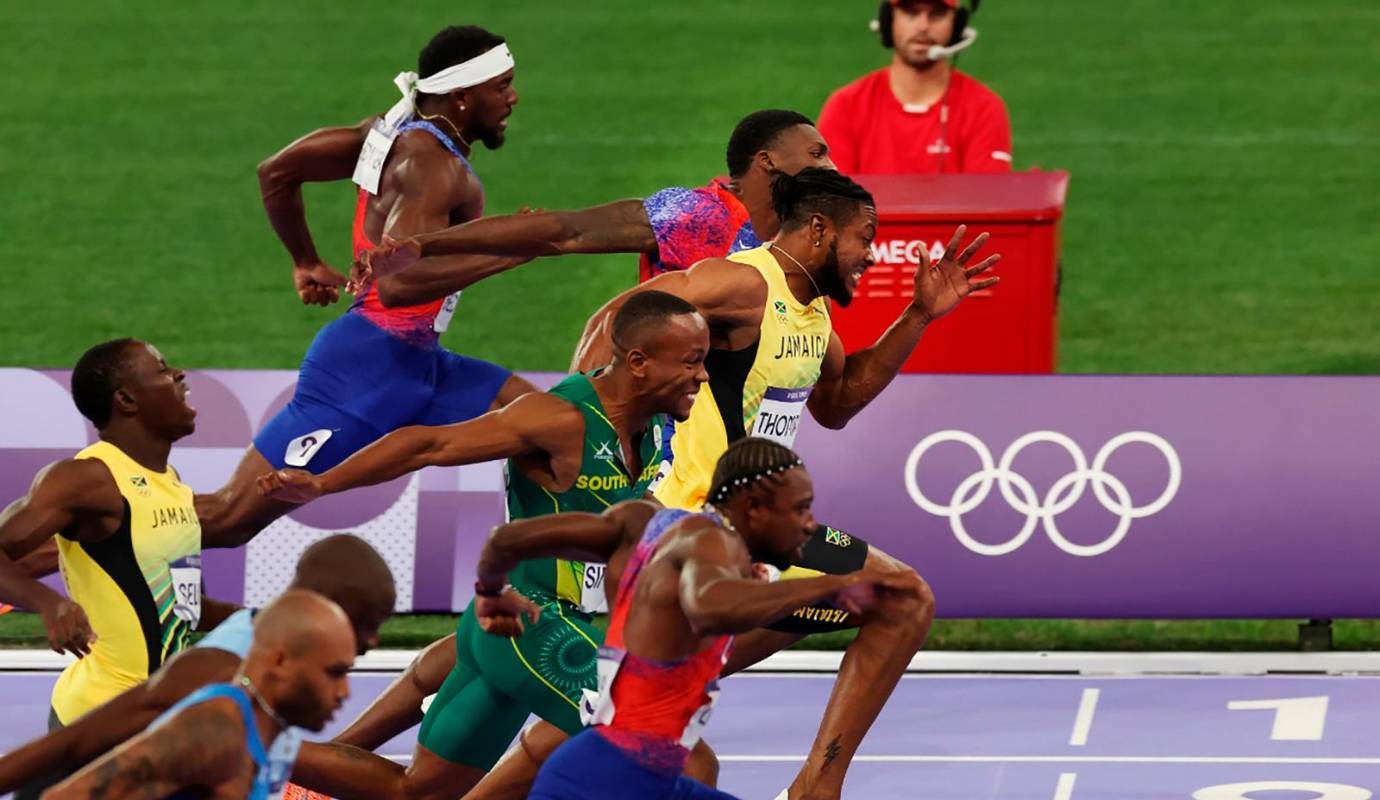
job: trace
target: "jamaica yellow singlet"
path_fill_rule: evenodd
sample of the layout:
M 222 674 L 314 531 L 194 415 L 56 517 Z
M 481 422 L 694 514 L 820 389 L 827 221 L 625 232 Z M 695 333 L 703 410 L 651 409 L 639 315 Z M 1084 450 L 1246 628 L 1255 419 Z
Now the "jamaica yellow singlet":
M 832 332 L 827 298 L 815 298 L 809 305 L 801 305 L 786 285 L 785 273 L 767 246 L 732 254 L 728 259 L 756 268 L 768 285 L 758 341 L 740 351 L 711 350 L 705 362 L 710 381 L 698 392 L 688 420 L 675 426 L 669 472 L 653 493 L 666 507 L 698 510 L 704 503 L 718 459 L 730 443 L 749 435 L 764 437 L 792 447 L 810 391 L 818 380 Z
M 192 489 L 181 482 L 171 465 L 162 474 L 146 469 L 109 442 L 99 442 L 79 452 L 74 458 L 100 460 L 110 471 L 125 502 L 125 516 L 118 531 L 102 541 L 82 543 L 58 534 L 59 564 L 69 595 L 85 612 L 97 637 L 89 654 L 66 667 L 53 689 L 52 705 L 60 722 L 69 724 L 88 711 L 147 679 L 164 661 L 183 648 L 201 613 L 200 553 L 202 531 L 194 510 Z

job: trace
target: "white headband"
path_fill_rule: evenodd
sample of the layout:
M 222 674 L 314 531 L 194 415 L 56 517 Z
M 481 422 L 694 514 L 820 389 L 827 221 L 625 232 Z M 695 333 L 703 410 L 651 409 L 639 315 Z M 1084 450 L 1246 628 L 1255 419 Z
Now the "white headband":
M 418 92 L 429 94 L 443 94 L 454 90 L 476 86 L 492 79 L 513 68 L 514 60 L 506 44 L 501 44 L 467 61 L 452 66 L 426 78 L 420 80 L 416 72 L 402 72 L 395 77 L 394 83 L 403 96 L 387 113 L 386 120 L 391 127 L 395 127 L 415 113 L 415 97 Z

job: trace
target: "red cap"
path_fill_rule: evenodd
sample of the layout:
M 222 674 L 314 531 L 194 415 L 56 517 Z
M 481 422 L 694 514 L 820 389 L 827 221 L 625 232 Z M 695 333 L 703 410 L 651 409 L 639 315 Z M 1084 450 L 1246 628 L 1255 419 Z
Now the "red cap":
M 950 8 L 957 8 L 958 6 L 959 0 L 937 0 Z M 908 2 L 916 2 L 916 0 L 890 0 L 890 3 L 894 8 Z

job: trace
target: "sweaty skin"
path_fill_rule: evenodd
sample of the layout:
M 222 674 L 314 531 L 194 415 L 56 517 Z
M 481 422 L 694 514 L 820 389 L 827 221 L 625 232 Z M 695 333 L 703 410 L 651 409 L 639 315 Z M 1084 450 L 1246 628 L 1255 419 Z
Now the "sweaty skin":
M 857 573 L 766 584 L 754 578 L 749 558 L 794 558 L 815 524 L 808 510 L 813 492 L 803 468 L 788 471 L 781 485 L 740 494 L 728 503 L 727 516 L 739 534 L 698 515 L 684 519 L 668 529 L 637 582 L 637 596 L 623 633 L 630 652 L 660 660 L 680 659 L 698 652 L 706 635 L 755 629 L 823 597 L 833 597 L 848 609 L 861 613 L 878 599 L 869 587 L 906 592 L 908 580 L 892 571 L 867 569 Z M 501 586 L 508 571 L 525 559 L 549 556 L 608 562 L 606 578 L 612 606 L 626 565 L 649 520 L 661 508 L 654 502 L 630 501 L 612 507 L 601 515 L 572 513 L 510 523 L 497 528 L 482 552 L 477 570 L 481 586 Z M 539 722 L 467 798 L 524 797 L 541 763 L 560 743 L 564 735 Z M 478 599 L 474 612 L 486 631 L 502 634 L 521 624 L 522 605 L 507 597 Z M 750 536 L 756 545 L 750 549 L 745 542 Z M 775 538 L 775 548 L 763 545 Z
M 16 563 L 28 557 L 36 557 L 38 567 L 55 556 L 54 532 L 59 531 L 74 541 L 98 543 L 112 536 L 124 521 L 125 503 L 107 466 L 95 459 L 62 459 L 44 468 L 36 476 L 28 494 L 0 511 L 0 601 L 40 613 L 52 650 L 82 656 L 88 654 L 95 635 L 82 608 L 37 581 L 33 561 L 27 568 Z M 114 445 L 143 466 L 158 473 L 166 470 L 172 443 L 194 431 L 196 411 L 186 402 L 185 372 L 170 367 L 157 348 L 142 342 L 131 342 L 123 384 L 114 394 L 111 419 L 100 431 L 100 439 Z M 212 628 L 235 610 L 235 606 L 204 599 L 200 630 Z
M 248 732 L 239 706 L 230 698 L 216 698 L 184 708 L 153 729 L 140 734 L 48 791 L 44 796 L 53 800 L 121 800 L 125 798 L 161 798 L 189 789 L 213 798 L 241 798 L 247 796 L 259 770 L 246 747 Z M 264 702 L 253 706 L 252 720 L 261 743 L 271 742 L 284 730 L 279 720 L 312 730 L 320 730 L 348 696 L 348 672 L 353 663 L 356 644 L 350 622 L 337 605 L 312 592 L 291 589 L 265 608 L 256 620 L 254 642 L 249 655 L 234 679 L 246 678 Z M 272 715 L 263 706 L 277 710 Z
M 889 593 L 863 617 L 858 637 L 850 646 L 807 761 L 790 788 L 790 800 L 838 800 L 851 758 L 916 651 L 924 644 L 934 612 L 934 598 L 928 586 L 912 569 L 873 546 L 863 568 L 888 570 L 909 580 L 910 591 Z M 952 311 L 966 295 L 997 283 L 997 277 L 982 277 L 1001 257 L 994 255 L 968 267 L 989 235 L 983 233 L 962 249 L 965 227 L 959 226 L 939 263 L 922 263 L 915 275 L 914 300 L 871 347 L 846 355 L 837 334 L 831 334 L 818 379 L 806 406 L 824 428 L 841 429 L 891 382 L 931 322 Z M 600 361 L 609 346 L 609 317 L 636 292 L 656 289 L 680 296 L 695 305 L 710 324 L 712 349 L 737 351 L 757 341 L 767 294 L 764 278 L 751 266 L 723 259 L 709 259 L 687 271 L 664 274 L 616 297 L 591 318 L 576 356 L 576 368 Z M 780 233 L 771 247 L 794 297 L 803 305 L 822 295 L 821 286 L 832 287 L 831 299 L 847 304 L 864 270 L 874 262 L 869 248 L 876 229 L 875 209 L 866 208 L 842 226 L 817 213 L 804 224 Z M 801 639 L 799 635 L 761 629 L 738 639 L 729 669 L 739 670 Z
M 303 303 L 325 305 L 335 302 L 345 279 L 319 258 L 307 224 L 300 186 L 306 182 L 349 180 L 366 136 L 376 117 L 369 117 L 354 126 L 318 130 L 292 143 L 259 166 L 260 191 L 269 220 L 293 261 L 294 284 Z M 387 237 L 408 237 L 473 219 L 483 211 L 483 191 L 478 179 L 430 133 L 414 129 L 397 137 L 383 169 L 378 194 L 369 198 L 363 230 L 374 244 Z M 254 481 L 272 466 L 251 444 L 230 479 L 217 493 L 196 496 L 196 510 L 203 526 L 203 547 L 239 547 L 295 506 L 259 494 Z M 351 288 L 362 289 L 360 279 L 376 282 L 380 302 L 387 307 L 415 305 L 443 298 L 478 281 L 525 263 L 527 259 L 460 254 L 412 269 L 356 277 Z M 468 159 L 471 141 L 501 144 L 503 123 L 517 101 L 511 70 L 481 85 L 442 96 L 425 96 L 420 103 L 420 114 L 432 117 L 442 131 L 460 133 L 456 145 Z M 497 409 L 536 388 L 515 373 L 503 384 L 490 408 Z
M 572 489 L 580 472 L 585 445 L 585 416 L 567 400 L 544 392 L 525 396 L 504 408 L 456 426 L 404 428 L 387 436 L 319 476 L 292 469 L 263 474 L 259 488 L 281 502 L 306 502 L 319 496 L 390 479 L 428 465 L 451 465 L 507 458 L 528 478 L 554 495 Z M 630 472 L 637 475 L 645 468 L 633 443 L 658 413 L 684 418 L 700 385 L 708 378 L 702 363 L 708 347 L 708 329 L 697 313 L 675 313 L 654 327 L 643 327 L 640 338 L 618 352 L 609 369 L 590 379 L 616 433 Z M 342 798 L 450 797 L 473 786 L 484 776 L 482 770 L 448 761 L 419 743 L 407 770 L 340 741 L 328 745 L 304 745 L 293 774 L 295 783 Z M 390 697 L 376 705 L 377 713 L 398 724 L 416 719 L 415 703 Z M 377 718 L 354 728 L 354 742 L 369 744 L 392 737 Z M 454 645 L 429 651 L 436 658 L 447 658 L 446 671 L 432 671 L 442 681 L 455 659 Z M 412 678 L 397 684 L 396 694 L 409 697 Z
M 175 703 L 206 685 L 230 681 L 242 664 L 238 654 L 202 645 L 183 651 L 162 666 L 148 681 L 127 691 L 70 723 L 0 757 L 0 795 L 8 794 L 41 775 L 74 770 L 139 733 Z M 395 599 L 393 579 L 381 557 L 361 539 L 346 535 L 335 535 L 312 545 L 301 557 L 291 587 L 315 591 L 343 608 L 354 628 L 360 654 L 377 645 L 379 625 L 391 614 Z
M 443 269 L 441 260 L 454 254 L 483 253 L 529 258 L 577 253 L 656 253 L 659 245 L 642 199 L 629 199 L 578 210 L 489 217 L 408 238 L 393 237 L 364 259 L 372 270 L 389 273 L 407 266 Z M 827 143 L 813 126 L 802 124 L 782 130 L 768 146 L 754 155 L 744 174 L 730 177 L 729 189 L 746 208 L 753 228 L 763 240 L 776 236 L 780 223 L 771 204 L 771 180 L 779 173 L 794 174 L 807 166 L 833 168 Z

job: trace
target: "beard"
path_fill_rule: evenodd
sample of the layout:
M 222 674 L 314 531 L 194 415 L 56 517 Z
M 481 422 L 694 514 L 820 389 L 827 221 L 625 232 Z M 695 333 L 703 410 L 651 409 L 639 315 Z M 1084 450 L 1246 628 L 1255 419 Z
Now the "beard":
M 321 731 L 325 726 L 327 719 L 326 711 L 319 706 L 310 688 L 305 681 L 299 680 L 288 687 L 284 692 L 273 704 L 274 710 L 292 725 L 316 732 Z
M 822 271 L 820 286 L 825 295 L 836 302 L 842 307 L 847 307 L 853 298 L 840 271 L 837 239 L 831 245 L 827 260 Z
M 506 140 L 505 131 L 493 129 L 495 130 L 485 130 L 480 134 L 479 139 L 487 149 L 494 150 L 500 149 L 504 144 Z

